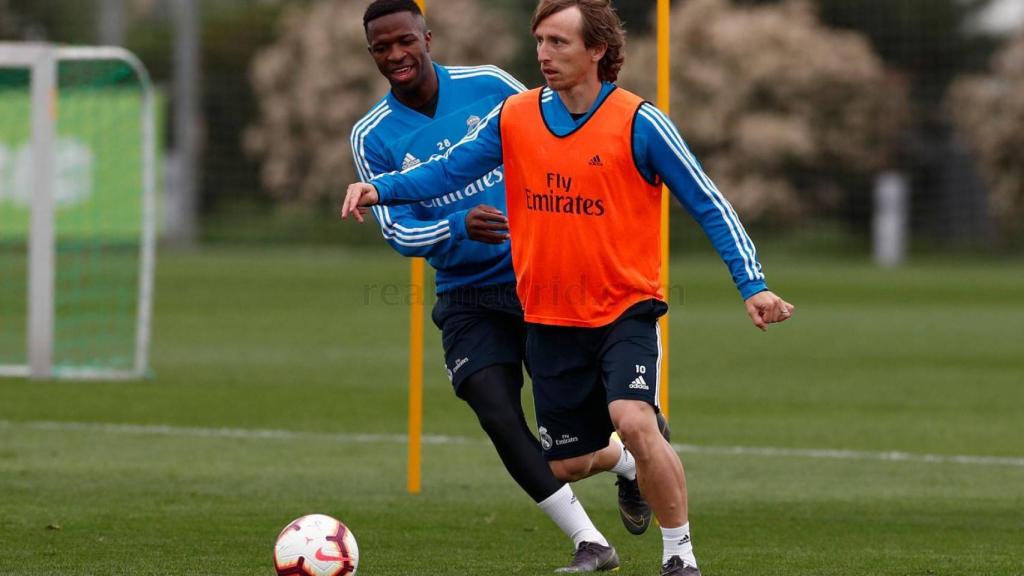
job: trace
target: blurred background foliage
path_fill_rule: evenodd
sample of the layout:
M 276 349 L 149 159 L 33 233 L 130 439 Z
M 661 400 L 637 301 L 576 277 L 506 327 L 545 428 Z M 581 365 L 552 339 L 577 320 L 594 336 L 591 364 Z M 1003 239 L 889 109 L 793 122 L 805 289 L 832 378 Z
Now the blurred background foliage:
M 796 225 L 810 218 L 828 217 L 845 211 L 851 219 L 864 215 L 855 208 L 867 202 L 862 192 L 871 190 L 871 176 L 893 164 L 898 136 L 905 130 L 908 106 L 905 84 L 889 74 L 863 34 L 826 28 L 809 2 L 793 1 L 755 7 L 734 6 L 726 0 L 694 0 L 676 5 L 671 16 L 671 45 L 685 57 L 672 59 L 672 117 L 705 166 L 748 225 Z M 657 79 L 642 67 L 625 67 L 621 83 L 654 101 Z M 646 35 L 631 43 L 627 61 L 648 63 L 657 59 L 656 39 Z
M 677 0 L 673 2 L 673 116 L 718 185 L 755 229 L 754 236 L 784 243 L 796 250 L 866 250 L 873 178 L 882 170 L 897 170 L 907 175 L 911 186 L 911 227 L 915 249 L 960 249 L 1011 253 L 1022 244 L 1021 74 L 1018 22 L 1016 32 L 984 24 L 983 15 L 1001 0 Z M 373 227 L 345 226 L 335 221 L 333 201 L 353 172 L 348 147 L 348 128 L 385 90 L 364 50 L 360 15 L 368 0 L 218 0 L 201 3 L 202 147 L 199 187 L 201 235 L 203 241 L 376 242 Z M 506 68 L 530 87 L 540 83 L 528 26 L 533 0 L 427 0 L 438 62 L 453 64 L 494 63 Z M 0 38 L 83 44 L 98 44 L 102 0 L 0 0 Z M 140 55 L 160 87 L 169 95 L 174 38 L 170 0 L 121 0 L 125 46 Z M 653 0 L 631 0 L 617 3 L 629 35 L 629 58 L 622 82 L 651 98 L 655 70 Z M 683 217 L 672 221 L 677 244 L 698 237 Z M 168 122 L 168 145 L 174 141 L 173 123 Z
M 274 43 L 257 51 L 250 64 L 250 77 L 259 105 L 259 114 L 246 132 L 245 141 L 249 154 L 261 161 L 261 183 L 278 202 L 306 205 L 340 201 L 347 184 L 357 180 L 347 134 L 389 88 L 367 52 L 362 20 L 364 5 L 346 0 L 291 7 L 282 20 L 281 33 Z M 462 65 L 494 64 L 505 68 L 519 49 L 519 36 L 513 33 L 500 13 L 483 10 L 475 0 L 446 0 L 444 8 L 430 14 L 430 27 L 438 40 L 432 44 L 432 55 L 438 62 L 456 62 Z
M 983 173 L 990 188 L 990 208 L 997 217 L 1002 237 L 1017 238 L 1024 230 L 1024 34 L 1001 50 L 993 57 L 990 69 L 983 73 L 959 78 L 950 92 L 947 104 L 957 127 L 970 143 L 980 162 Z

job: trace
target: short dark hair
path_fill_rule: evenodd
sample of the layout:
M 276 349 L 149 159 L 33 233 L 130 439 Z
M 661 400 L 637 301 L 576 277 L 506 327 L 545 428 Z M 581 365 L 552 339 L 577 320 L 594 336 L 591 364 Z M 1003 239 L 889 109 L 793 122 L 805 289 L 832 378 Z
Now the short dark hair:
M 558 12 L 573 7 L 578 7 L 582 15 L 582 34 L 586 48 L 593 48 L 602 44 L 606 46 L 606 52 L 598 65 L 599 80 L 615 82 L 624 61 L 625 32 L 621 21 L 610 0 L 541 0 L 537 7 L 532 20 L 532 31 L 535 32 L 540 22 Z
M 374 20 L 392 14 L 402 12 L 410 12 L 415 15 L 422 17 L 423 13 L 418 4 L 413 0 L 374 0 L 367 8 L 363 15 L 364 32 L 368 32 L 368 23 Z

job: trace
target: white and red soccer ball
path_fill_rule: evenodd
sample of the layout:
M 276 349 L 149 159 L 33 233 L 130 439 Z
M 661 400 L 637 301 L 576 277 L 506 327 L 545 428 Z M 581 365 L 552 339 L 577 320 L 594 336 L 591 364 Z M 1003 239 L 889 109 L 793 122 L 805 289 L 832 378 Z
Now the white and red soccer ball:
M 274 550 L 274 560 L 277 574 L 281 576 L 353 576 L 356 572 L 359 558 L 357 545 L 354 535 L 342 522 L 329 516 L 320 514 L 313 514 L 298 518 L 288 525 L 279 535 Z

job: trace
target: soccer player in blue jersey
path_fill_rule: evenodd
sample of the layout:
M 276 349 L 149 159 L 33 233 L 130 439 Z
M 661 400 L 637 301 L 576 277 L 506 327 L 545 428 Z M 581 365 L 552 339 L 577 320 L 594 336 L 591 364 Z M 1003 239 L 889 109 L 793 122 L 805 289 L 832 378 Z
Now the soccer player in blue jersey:
M 493 108 L 464 139 L 433 161 L 350 186 L 342 210 L 342 217 L 365 205 L 395 206 L 436 197 L 436 189 L 455 189 L 501 165 L 505 166 L 508 218 L 518 289 L 528 329 L 527 359 L 531 367 L 537 418 L 547 459 L 560 478 L 585 477 L 603 469 L 591 451 L 602 449 L 613 426 L 634 454 L 642 490 L 662 527 L 662 576 L 701 576 L 691 543 L 685 476 L 677 453 L 658 435 L 656 382 L 661 350 L 655 319 L 668 311 L 660 285 L 660 187 L 663 181 L 704 230 L 728 268 L 754 325 L 760 329 L 790 318 L 795 307 L 768 290 L 757 253 L 732 207 L 704 172 L 668 117 L 650 104 L 613 84 L 623 63 L 624 32 L 609 0 L 541 0 L 532 20 L 538 60 L 548 86 L 512 96 Z M 598 554 L 589 545 L 576 556 L 581 565 Z
M 510 251 L 502 215 L 505 205 L 504 173 L 500 163 L 461 186 L 435 190 L 428 200 L 399 206 L 375 206 L 372 210 L 388 243 L 402 255 L 425 257 L 435 270 L 438 299 L 431 317 L 442 333 L 446 367 L 456 393 L 473 409 L 510 475 L 535 502 L 573 541 L 575 552 L 585 543 L 605 550 L 602 566 L 568 566 L 558 571 L 585 572 L 619 566 L 615 550 L 593 524 L 567 483 L 556 479 L 542 455 L 541 446 L 528 427 L 521 405 L 525 329 L 520 302 L 516 296 Z M 431 35 L 416 3 L 411 0 L 376 0 L 365 10 L 364 25 L 370 53 L 392 90 L 352 127 L 351 144 L 359 176 L 365 182 L 380 174 L 409 168 L 447 151 L 508 96 L 526 90 L 515 78 L 493 66 L 462 67 L 436 65 L 430 57 Z M 650 509 L 638 492 L 633 457 L 617 442 L 596 455 L 604 469 L 619 473 L 620 512 L 630 532 L 641 533 L 651 521 Z M 495 242 L 491 244 L 469 241 L 469 235 Z

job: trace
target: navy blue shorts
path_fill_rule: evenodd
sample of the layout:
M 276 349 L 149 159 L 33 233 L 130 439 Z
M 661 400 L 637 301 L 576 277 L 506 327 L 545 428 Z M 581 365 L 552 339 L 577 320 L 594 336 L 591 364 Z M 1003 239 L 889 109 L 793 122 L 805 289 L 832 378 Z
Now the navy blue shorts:
M 432 321 L 441 329 L 446 371 L 458 396 L 460 383 L 476 372 L 493 365 L 506 364 L 521 365 L 524 360 L 526 332 L 522 309 L 513 283 L 478 287 L 461 287 L 439 294 L 432 311 Z
M 538 431 L 545 456 L 548 460 L 560 460 L 590 453 L 607 446 L 613 427 L 607 406 L 612 400 L 625 399 L 645 401 L 658 410 L 658 383 L 661 355 L 661 345 L 657 319 L 667 312 L 667 304 L 657 300 L 647 300 L 630 307 L 610 325 L 598 328 L 567 327 L 527 324 L 527 340 L 526 355 L 531 368 Z

